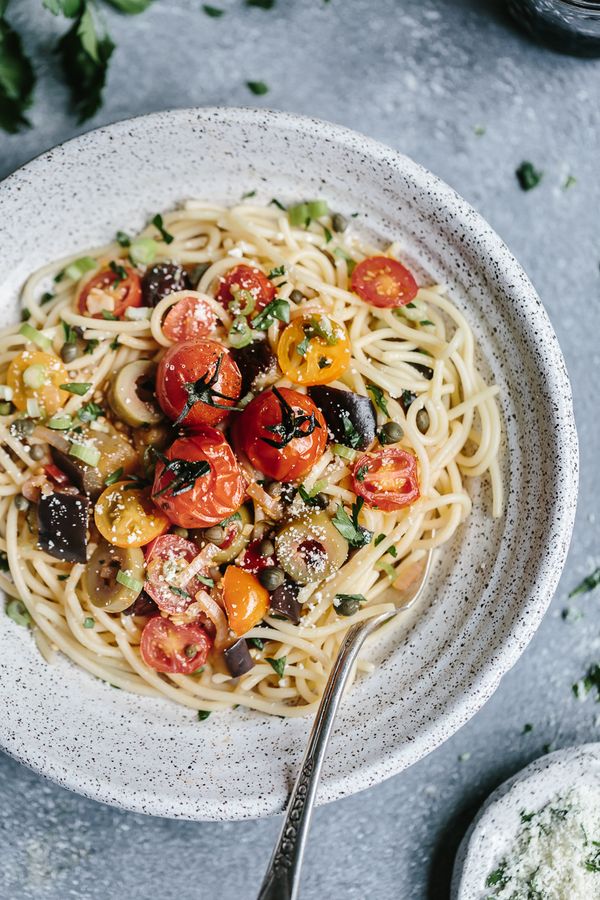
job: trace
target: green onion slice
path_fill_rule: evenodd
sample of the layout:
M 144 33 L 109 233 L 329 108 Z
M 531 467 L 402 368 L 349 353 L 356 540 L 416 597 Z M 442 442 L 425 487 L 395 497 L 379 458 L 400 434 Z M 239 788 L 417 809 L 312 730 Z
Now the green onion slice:
M 97 448 L 87 444 L 72 442 L 68 454 L 81 460 L 85 463 L 92 466 L 96 466 L 101 457 L 101 453 Z
M 29 324 L 24 322 L 18 332 L 28 340 L 36 344 L 45 351 L 50 351 L 52 348 L 52 342 L 48 337 Z
M 138 593 L 143 589 L 143 582 L 130 575 L 126 570 L 119 570 L 116 576 L 116 581 L 126 587 Z
M 309 207 L 308 203 L 299 203 L 288 208 L 288 215 L 289 223 L 294 227 L 304 227 L 307 221 L 310 218 Z
M 131 261 L 136 265 L 149 265 L 154 261 L 158 248 L 157 242 L 151 238 L 138 238 L 131 243 L 129 254 Z
M 87 256 L 74 261 L 64 269 L 64 274 L 72 280 L 77 281 L 85 274 L 93 269 L 97 268 L 97 261 L 90 257 Z
M 356 458 L 357 454 L 355 450 L 349 448 L 341 444 L 332 444 L 332 450 L 334 454 L 348 461 L 352 461 Z
M 81 396 L 83 396 L 89 391 L 92 386 L 92 383 L 83 383 L 71 382 L 71 383 L 60 384 L 60 389 L 67 392 Z
M 27 367 L 22 374 L 23 382 L 26 386 L 34 389 L 41 388 L 46 383 L 47 377 L 47 370 L 42 364 L 35 364 Z
M 18 625 L 24 627 L 28 627 L 33 623 L 30 615 L 22 600 L 18 599 L 11 599 L 6 606 L 6 614 Z
M 57 414 L 50 419 L 47 423 L 48 427 L 54 430 L 68 430 L 72 425 L 72 417 L 67 414 Z

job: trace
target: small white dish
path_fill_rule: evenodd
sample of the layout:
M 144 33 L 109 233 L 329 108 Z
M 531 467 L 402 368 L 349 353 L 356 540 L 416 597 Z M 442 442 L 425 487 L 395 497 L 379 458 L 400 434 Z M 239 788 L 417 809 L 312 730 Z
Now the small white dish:
M 322 122 L 263 109 L 198 109 L 153 114 L 92 131 L 38 157 L 0 184 L 0 327 L 17 319 L 17 294 L 28 274 L 43 264 L 142 226 L 152 215 L 190 197 L 236 203 L 248 190 L 257 190 L 255 203 L 323 196 L 342 214 L 360 213 L 355 226 L 373 241 L 401 239 L 407 257 L 432 281 L 443 281 L 471 324 L 482 351 L 483 375 L 499 384 L 503 431 L 501 462 L 507 493 L 505 515 L 492 521 L 487 485 L 473 484 L 474 512 L 450 545 L 443 548 L 424 601 L 374 653 L 375 672 L 355 685 L 340 712 L 318 794 L 321 803 L 363 789 L 409 766 L 443 742 L 481 707 L 531 639 L 556 587 L 570 539 L 577 496 L 577 444 L 569 382 L 557 340 L 540 301 L 522 269 L 486 222 L 446 185 L 406 157 L 359 134 Z M 0 621 L 0 747 L 61 784 L 99 800 L 155 815 L 203 819 L 237 819 L 281 811 L 310 727 L 309 720 L 268 718 L 240 710 L 198 722 L 189 709 L 115 690 L 61 659 L 49 667 L 38 654 L 29 634 L 4 617 Z
M 452 900 L 482 900 L 487 892 L 485 886 L 486 879 L 510 849 L 522 824 L 521 813 L 525 811 L 537 811 L 558 796 L 565 797 L 572 789 L 600 791 L 600 743 L 591 743 L 557 751 L 536 760 L 505 782 L 491 794 L 477 815 L 460 845 L 453 873 L 451 893 Z

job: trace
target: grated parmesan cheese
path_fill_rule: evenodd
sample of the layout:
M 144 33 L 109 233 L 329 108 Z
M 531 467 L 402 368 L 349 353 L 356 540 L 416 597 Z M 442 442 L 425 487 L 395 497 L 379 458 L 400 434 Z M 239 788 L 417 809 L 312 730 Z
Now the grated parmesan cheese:
M 509 853 L 499 860 L 498 865 L 487 877 L 481 900 L 600 900 L 600 793 L 588 790 L 584 792 L 571 791 L 564 796 L 557 796 L 538 811 L 522 810 L 521 825 Z

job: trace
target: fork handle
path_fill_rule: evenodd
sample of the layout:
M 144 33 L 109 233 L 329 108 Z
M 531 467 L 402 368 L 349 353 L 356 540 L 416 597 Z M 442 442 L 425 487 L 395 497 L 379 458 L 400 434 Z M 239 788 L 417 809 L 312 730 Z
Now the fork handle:
M 315 719 L 304 756 L 290 798 L 282 827 L 258 896 L 258 900 L 297 900 L 301 868 L 315 799 L 322 766 L 336 715 L 353 665 L 366 638 L 382 624 L 395 615 L 395 611 L 390 611 L 356 624 L 350 628 L 341 645 L 327 682 Z

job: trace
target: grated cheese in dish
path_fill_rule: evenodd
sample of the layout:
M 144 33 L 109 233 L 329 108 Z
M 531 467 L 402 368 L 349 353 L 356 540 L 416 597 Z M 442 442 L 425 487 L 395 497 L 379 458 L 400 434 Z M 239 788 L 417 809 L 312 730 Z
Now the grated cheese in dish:
M 521 813 L 521 824 L 510 850 L 487 877 L 481 900 L 600 900 L 600 793 L 588 788 L 585 792 L 572 790 L 565 795 L 559 795 L 537 811 L 524 809 Z

